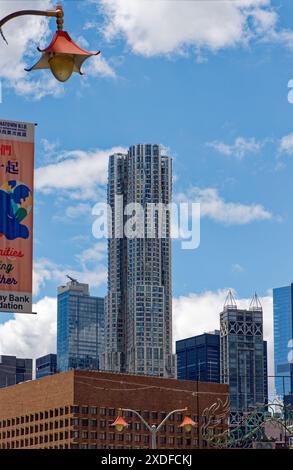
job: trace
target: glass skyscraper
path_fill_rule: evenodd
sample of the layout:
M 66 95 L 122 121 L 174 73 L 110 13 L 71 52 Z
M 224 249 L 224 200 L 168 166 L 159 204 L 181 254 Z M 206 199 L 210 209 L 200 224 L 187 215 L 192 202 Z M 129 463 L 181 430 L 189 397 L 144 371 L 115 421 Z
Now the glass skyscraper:
M 148 209 L 157 204 L 168 205 L 172 199 L 172 159 L 162 155 L 160 145 L 143 145 L 131 146 L 127 154 L 117 154 L 110 156 L 108 170 L 108 203 L 112 210 L 110 222 L 111 231 L 108 243 L 108 292 L 105 302 L 105 352 L 103 356 L 103 369 L 112 371 L 168 377 L 173 377 L 175 373 L 175 357 L 172 353 L 172 304 L 170 214 L 167 210 L 164 222 L 164 232 L 159 232 L 159 216 L 152 218 Z M 126 236 L 124 231 L 135 203 L 139 204 L 143 211 L 142 219 L 138 222 L 140 233 L 132 237 Z M 152 223 L 153 236 L 146 235 Z M 124 208 L 131 211 L 126 216 Z
M 220 381 L 220 338 L 219 331 L 214 333 L 206 333 L 196 336 L 180 340 L 176 342 L 177 370 L 177 378 L 180 379 L 219 383 Z
M 32 359 L 17 358 L 16 356 L 0 355 L 0 388 L 8 386 L 17 384 L 21 382 L 32 380 L 32 367 L 33 363 Z
M 58 288 L 57 332 L 57 366 L 58 372 L 66 371 L 72 369 L 99 369 L 99 355 L 101 354 L 103 345 L 104 311 L 104 298 L 90 296 L 89 291 L 89 286 L 73 279 L 65 285 Z
M 238 308 L 231 291 L 228 296 L 222 312 L 220 318 L 221 382 L 229 384 L 230 394 L 231 424 L 237 424 L 242 419 L 243 413 L 263 408 L 268 402 L 267 392 L 268 388 L 267 383 L 267 347 L 266 343 L 263 339 L 263 312 L 262 307 L 257 296 L 254 297 L 248 310 Z
M 287 394 L 293 393 L 293 371 L 291 359 L 293 346 L 292 342 L 293 334 L 293 284 L 287 287 L 275 288 L 273 291 L 274 320 L 274 344 L 275 378 L 276 393 L 280 398 Z
M 37 379 L 53 375 L 57 372 L 57 355 L 55 354 L 49 354 L 44 356 L 43 356 L 36 359 L 36 377 Z

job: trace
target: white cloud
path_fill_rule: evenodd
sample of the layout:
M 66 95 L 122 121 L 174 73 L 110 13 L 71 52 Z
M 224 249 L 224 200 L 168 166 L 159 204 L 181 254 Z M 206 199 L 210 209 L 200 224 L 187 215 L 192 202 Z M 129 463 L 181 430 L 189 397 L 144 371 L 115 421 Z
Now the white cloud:
M 45 258 L 38 260 L 34 263 L 34 285 L 33 289 L 34 295 L 38 295 L 45 286 L 47 282 L 54 281 L 54 283 L 61 285 L 68 281 L 66 277 L 67 274 L 75 278 L 80 282 L 84 283 L 88 283 L 92 287 L 98 287 L 106 282 L 106 271 L 105 267 L 100 267 L 98 272 L 87 271 L 79 271 L 69 267 L 67 269 Z
M 7 46 L 0 36 L 0 76 L 3 80 L 4 87 L 13 88 L 16 93 L 20 95 L 24 95 L 33 99 L 39 99 L 47 95 L 59 96 L 63 91 L 63 86 L 47 73 L 38 73 L 36 74 L 25 72 L 24 68 L 36 61 L 36 57 L 39 53 L 36 48 L 45 46 L 50 33 L 48 18 L 33 16 L 28 16 L 21 18 L 16 18 L 4 25 L 2 29 L 8 42 Z M 46 10 L 52 8 L 53 2 L 50 0 L 25 0 L 21 1 L 1 1 L 1 18 L 15 11 L 26 9 L 33 9 Z
M 139 0 L 96 0 L 99 10 L 102 6 L 105 17 L 104 34 L 108 40 L 121 36 L 125 39 L 128 45 L 134 53 L 150 56 L 161 54 L 185 53 L 188 47 L 196 49 L 204 48 L 214 51 L 224 48 L 247 44 L 253 38 L 263 37 L 275 31 L 276 23 L 278 18 L 276 14 L 270 7 L 270 0 L 255 0 L 219 1 L 214 2 L 204 1 L 195 1 L 185 2 L 181 1 Z
M 33 310 L 38 315 L 14 315 L 14 318 L 0 325 L 0 351 L 8 355 L 16 355 L 20 357 L 34 358 L 56 351 L 56 321 L 57 307 L 56 298 L 44 297 L 33 306 Z
M 236 263 L 232 265 L 232 271 L 234 272 L 241 273 L 245 271 L 243 270 L 245 270 L 243 266 L 237 263 Z
M 100 55 L 92 57 L 91 59 L 84 68 L 84 73 L 89 76 L 94 77 L 98 77 L 100 76 L 105 77 L 116 78 L 116 73 L 115 71 L 103 56 L 100 53 Z
M 220 313 L 223 308 L 227 294 L 227 290 L 223 290 L 213 291 L 207 291 L 199 294 L 191 293 L 186 296 L 180 296 L 173 299 L 173 307 L 174 339 L 178 340 L 219 329 L 220 329 Z M 274 375 L 274 367 L 273 309 L 273 303 L 271 295 L 260 298 L 263 309 L 264 331 L 264 339 L 268 341 L 268 353 L 269 375 Z M 239 308 L 249 308 L 251 299 L 240 299 L 236 301 Z M 274 387 L 273 380 L 269 380 L 270 391 L 273 395 Z
M 45 158 L 49 160 L 50 159 L 53 157 L 56 157 L 56 154 L 58 154 L 59 142 L 57 141 L 52 142 L 45 138 L 42 138 L 40 142 L 42 146 L 42 150 L 45 154 Z
M 99 242 L 98 242 L 91 247 L 84 250 L 78 255 L 76 255 L 76 258 L 80 263 L 84 270 L 87 270 L 89 264 L 95 263 L 99 262 L 105 258 L 107 251 L 107 243 Z
M 217 189 L 213 188 L 202 188 L 194 187 L 186 193 L 178 193 L 175 198 L 178 202 L 182 201 L 199 202 L 201 206 L 201 217 L 207 217 L 214 221 L 230 225 L 244 225 L 255 221 L 270 220 L 273 218 L 272 213 L 267 210 L 260 204 L 246 204 L 230 202 L 226 202 L 219 194 Z
M 279 146 L 279 153 L 284 154 L 293 155 L 293 133 L 289 133 L 289 134 L 284 136 L 280 139 Z
M 70 219 L 75 219 L 81 217 L 83 217 L 89 214 L 91 214 L 91 209 L 92 209 L 90 205 L 85 203 L 79 203 L 74 206 L 69 206 L 66 208 L 65 215 Z
M 244 158 L 247 154 L 254 153 L 254 154 L 259 152 L 264 144 L 264 142 L 257 141 L 255 138 L 246 139 L 240 136 L 235 139 L 234 143 L 230 145 L 220 141 L 216 141 L 208 142 L 206 145 L 211 148 L 224 155 L 229 156 L 234 156 L 240 160 Z
M 77 269 L 70 266 L 65 266 L 52 261 L 46 258 L 39 259 L 34 262 L 33 277 L 33 289 L 34 295 L 39 295 L 41 291 L 45 286 L 47 282 L 54 282 L 58 284 L 63 284 L 66 280 L 67 273 L 81 282 L 88 283 L 91 287 L 96 288 L 105 283 L 107 279 L 107 271 L 103 261 L 105 259 L 107 251 L 107 243 L 99 242 L 81 251 L 81 253 L 76 255 L 75 258 L 81 269 Z
M 107 150 L 101 150 L 87 151 L 77 150 L 60 153 L 58 161 L 36 169 L 35 174 L 35 189 L 47 194 L 53 191 L 67 191 L 70 197 L 74 199 L 84 198 L 85 199 L 93 199 L 97 200 L 97 185 L 104 185 L 107 181 L 108 159 L 111 154 L 116 153 L 125 153 L 126 149 L 119 147 L 115 147 Z
M 41 289 L 45 286 L 46 282 L 54 281 L 57 282 L 64 282 L 65 277 L 67 273 L 62 269 L 55 263 L 45 258 L 34 261 L 33 274 L 33 291 L 34 295 L 39 295 Z

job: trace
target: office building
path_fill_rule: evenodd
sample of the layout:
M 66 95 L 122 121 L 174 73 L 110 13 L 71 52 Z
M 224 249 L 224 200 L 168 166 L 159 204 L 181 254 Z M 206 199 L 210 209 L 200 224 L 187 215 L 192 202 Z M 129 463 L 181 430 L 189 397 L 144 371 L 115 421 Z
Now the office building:
M 89 286 L 78 282 L 77 280 L 70 278 L 70 281 L 64 286 L 58 287 L 57 328 L 57 369 L 59 372 L 74 369 L 99 369 L 99 355 L 101 354 L 104 342 L 103 339 L 104 317 L 104 299 L 91 296 L 89 292 Z
M 119 413 L 119 407 L 137 410 L 150 425 L 158 425 L 170 411 L 188 408 L 187 413 L 196 423 L 189 433 L 180 427 L 185 415 L 184 411 L 178 412 L 168 419 L 157 435 L 157 444 L 159 449 L 189 449 L 209 447 L 210 426 L 202 426 L 207 424 L 202 418 L 203 411 L 220 402 L 225 403 L 228 396 L 228 385 L 200 383 L 161 378 L 76 370 L 74 370 L 0 390 L 0 449 L 35 449 L 39 448 L 62 449 L 114 449 L 151 448 L 151 435 L 139 419 L 132 412 L 122 412 L 128 425 L 121 433 L 116 430 L 113 424 Z M 215 436 L 227 431 L 227 420 L 229 409 L 219 407 L 219 419 L 211 425 Z
M 218 330 L 214 334 L 206 333 L 196 336 L 180 340 L 176 342 L 177 370 L 177 379 L 192 380 L 206 382 L 211 382 L 220 383 L 220 335 Z
M 229 384 L 230 392 L 231 423 L 237 423 L 243 418 L 243 413 L 263 408 L 267 404 L 266 345 L 263 339 L 263 310 L 257 295 L 253 297 L 249 309 L 238 309 L 236 302 L 231 291 L 228 294 L 222 313 L 220 315 L 220 340 L 221 362 L 221 379 L 222 383 Z
M 43 356 L 36 359 L 36 377 L 37 379 L 52 375 L 56 373 L 57 371 L 57 355 L 55 354 L 50 354 Z
M 108 172 L 108 203 L 111 208 L 110 235 L 108 242 L 108 291 L 105 303 L 105 352 L 103 356 L 103 370 L 167 377 L 175 377 L 175 357 L 172 353 L 172 303 L 170 213 L 166 208 L 172 199 L 172 159 L 163 155 L 159 145 L 133 145 L 126 154 L 117 154 L 110 156 Z M 126 233 L 133 213 L 133 204 L 138 204 L 142 211 L 131 225 L 138 230 L 134 233 Z M 162 218 L 155 209 L 160 206 L 164 208 Z
M 263 341 L 264 351 L 264 393 L 265 403 L 268 404 L 269 402 L 269 379 L 268 360 L 268 345 L 267 341 Z
M 274 351 L 275 373 L 275 382 L 276 394 L 281 398 L 293 392 L 293 339 L 293 283 L 289 286 L 273 289 L 274 326 Z
M 2 355 L 0 358 L 0 387 L 5 387 L 17 384 L 21 382 L 32 380 L 32 359 L 28 359 L 18 358 L 15 356 Z

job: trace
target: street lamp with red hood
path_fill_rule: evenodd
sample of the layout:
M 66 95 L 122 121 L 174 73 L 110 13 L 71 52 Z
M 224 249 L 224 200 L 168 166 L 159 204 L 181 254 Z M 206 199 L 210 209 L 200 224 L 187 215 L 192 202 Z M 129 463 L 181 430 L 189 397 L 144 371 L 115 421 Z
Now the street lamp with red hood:
M 57 6 L 56 10 L 49 11 L 29 10 L 24 10 L 13 13 L 0 20 L 0 32 L 5 41 L 7 42 L 2 31 L 2 26 L 12 19 L 20 16 L 31 15 L 37 16 L 56 17 L 57 23 L 57 30 L 49 46 L 42 50 L 38 48 L 42 55 L 38 62 L 30 68 L 25 69 L 26 71 L 50 69 L 56 79 L 61 82 L 64 82 L 68 80 L 74 72 L 78 73 L 82 75 L 81 66 L 90 57 L 100 54 L 100 51 L 92 53 L 81 48 L 74 42 L 66 31 L 63 31 L 63 20 L 64 14 L 62 6 Z

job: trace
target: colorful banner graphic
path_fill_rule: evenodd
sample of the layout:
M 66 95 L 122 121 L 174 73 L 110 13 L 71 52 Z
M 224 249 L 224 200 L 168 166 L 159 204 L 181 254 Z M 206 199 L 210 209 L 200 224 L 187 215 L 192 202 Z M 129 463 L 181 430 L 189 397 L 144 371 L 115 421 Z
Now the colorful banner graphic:
M 0 312 L 19 313 L 32 313 L 32 258 L 33 226 L 33 184 L 34 162 L 34 124 L 0 120 Z

